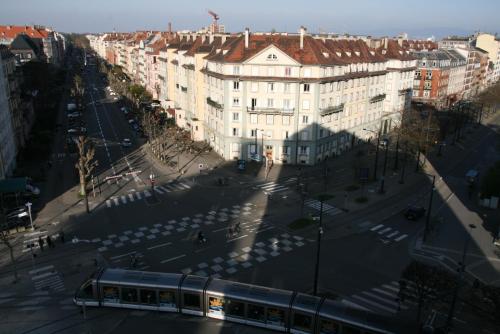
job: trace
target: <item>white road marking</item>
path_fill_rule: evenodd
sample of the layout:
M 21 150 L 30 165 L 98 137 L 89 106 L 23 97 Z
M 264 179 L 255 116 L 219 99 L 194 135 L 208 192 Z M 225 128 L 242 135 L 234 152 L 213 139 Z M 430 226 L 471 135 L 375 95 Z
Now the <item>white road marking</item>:
M 167 243 L 156 245 L 148 248 L 146 249 L 151 250 L 153 249 L 162 247 L 167 246 L 172 244 L 171 242 L 167 242 Z
M 44 271 L 49 270 L 54 268 L 54 266 L 53 265 L 50 265 L 43 267 L 29 271 L 28 273 L 31 275 Z
M 109 209 L 112 205 L 111 201 L 108 199 L 107 201 L 106 199 L 106 204 Z
M 379 235 L 384 234 L 389 231 L 393 229 L 390 227 L 388 227 L 378 232 Z
M 140 199 L 141 201 L 142 197 L 140 192 L 136 192 L 135 194 L 139 201 Z
M 390 238 L 391 238 L 399 233 L 398 231 L 395 231 L 390 234 L 385 237 Z
M 134 195 L 129 193 L 128 196 L 129 199 L 131 199 L 129 200 L 133 202 L 135 200 L 133 196 Z
M 136 252 L 137 251 L 134 251 L 120 255 L 112 257 L 110 257 L 110 260 L 114 260 L 117 259 L 131 255 L 135 254 Z
M 231 239 L 225 242 L 227 243 L 232 242 L 246 237 L 249 235 L 242 235 L 242 236 Z
M 160 261 L 160 263 L 163 263 L 161 264 L 176 260 L 177 259 L 187 256 L 184 254 L 179 256 L 178 256 L 164 260 Z
M 383 224 L 380 224 L 370 229 L 370 231 L 376 231 L 384 226 Z
M 397 242 L 402 240 L 406 238 L 406 237 L 409 235 L 406 234 L 402 235 L 394 240 L 397 241 Z

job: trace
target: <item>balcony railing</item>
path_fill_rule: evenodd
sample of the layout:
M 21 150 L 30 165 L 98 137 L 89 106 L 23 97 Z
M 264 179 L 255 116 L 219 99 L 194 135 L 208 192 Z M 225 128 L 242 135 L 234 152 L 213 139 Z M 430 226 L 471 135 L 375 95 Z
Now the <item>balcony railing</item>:
M 405 95 L 411 92 L 412 89 L 410 88 L 405 88 L 407 89 L 403 89 L 399 90 L 399 95 Z
M 294 112 L 294 108 L 282 108 L 264 107 L 260 107 L 254 106 L 256 107 L 247 107 L 247 112 L 251 113 L 272 114 L 293 114 Z
M 338 113 L 342 112 L 344 108 L 344 103 L 342 103 L 342 104 L 334 106 L 330 106 L 325 108 L 320 108 L 320 115 L 323 116 L 331 114 Z
M 370 99 L 370 103 L 375 103 L 381 101 L 382 101 L 386 98 L 386 94 L 380 94 L 375 96 Z
M 213 100 L 209 97 L 207 97 L 207 104 L 213 107 L 218 109 L 222 109 L 224 108 L 223 104 L 221 104 Z

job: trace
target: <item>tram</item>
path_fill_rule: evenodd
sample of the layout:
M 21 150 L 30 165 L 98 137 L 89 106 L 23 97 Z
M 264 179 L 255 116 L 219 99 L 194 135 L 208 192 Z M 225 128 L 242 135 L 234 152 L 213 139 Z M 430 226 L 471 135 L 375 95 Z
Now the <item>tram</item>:
M 147 272 L 105 268 L 96 270 L 75 292 L 74 303 L 81 306 L 111 307 L 172 312 L 218 319 L 290 333 L 352 334 L 383 333 L 408 333 L 413 329 L 394 323 L 396 318 L 389 318 L 352 308 L 340 302 L 296 292 L 253 285 L 212 278 L 172 273 Z

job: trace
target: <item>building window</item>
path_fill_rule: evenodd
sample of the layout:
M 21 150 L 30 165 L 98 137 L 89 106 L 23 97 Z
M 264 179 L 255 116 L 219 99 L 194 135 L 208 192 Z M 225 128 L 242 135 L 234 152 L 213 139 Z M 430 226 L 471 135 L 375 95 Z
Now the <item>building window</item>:
M 309 132 L 304 130 L 300 132 L 300 139 L 303 140 L 308 140 L 309 138 L 308 133 Z
M 302 124 L 308 124 L 308 117 L 309 116 L 306 115 L 302 116 Z
M 270 54 L 267 56 L 267 60 L 272 61 L 273 61 L 277 60 L 277 56 L 274 54 Z
M 310 92 L 310 84 L 304 84 L 303 87 L 303 91 L 306 92 Z
M 285 67 L 285 76 L 291 76 L 291 67 Z
M 233 128 L 232 131 L 233 136 L 238 136 L 239 134 L 238 128 Z
M 290 99 L 284 99 L 283 102 L 283 109 L 286 110 L 291 110 L 290 105 Z
M 267 107 L 269 108 L 273 108 L 274 106 L 274 100 L 270 98 L 268 99 L 267 100 Z
M 238 91 L 239 91 L 239 86 L 240 82 L 238 81 L 234 81 L 233 84 L 233 90 Z
M 233 121 L 239 121 L 239 113 L 233 113 Z
M 289 138 L 289 131 L 283 131 L 283 139 L 285 139 L 285 140 Z
M 266 124 L 269 125 L 273 125 L 274 123 L 274 115 L 266 115 Z
M 289 125 L 290 123 L 290 116 L 282 116 L 282 125 Z
M 253 124 L 257 124 L 258 122 L 258 118 L 257 114 L 250 114 L 250 123 Z
M 257 100 L 256 98 L 252 98 L 251 101 L 251 110 L 255 110 L 255 109 L 257 105 Z
M 240 67 L 238 65 L 234 65 L 233 68 L 233 75 L 239 75 L 240 73 Z
M 306 155 L 308 154 L 308 146 L 300 146 L 299 149 L 299 154 Z
M 284 86 L 284 92 L 286 93 L 290 93 L 291 91 L 291 84 L 289 83 L 285 83 Z
M 256 137 L 257 135 L 257 129 L 252 129 L 251 131 L 251 135 L 249 136 L 253 137 Z
M 274 83 L 268 83 L 267 86 L 267 92 L 274 92 Z
M 239 98 L 233 98 L 233 106 L 234 106 L 236 107 L 240 105 L 240 101 Z

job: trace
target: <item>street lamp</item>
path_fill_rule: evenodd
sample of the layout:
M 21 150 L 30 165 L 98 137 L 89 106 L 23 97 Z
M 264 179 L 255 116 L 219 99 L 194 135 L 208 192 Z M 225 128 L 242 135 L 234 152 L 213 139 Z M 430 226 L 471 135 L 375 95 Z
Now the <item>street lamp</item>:
M 154 196 L 154 190 L 155 176 L 153 172 L 151 171 L 150 175 L 149 176 L 151 184 L 151 189 L 152 191 Z
M 33 224 L 31 208 L 32 204 L 31 202 L 29 202 L 25 203 L 25 204 L 28 209 L 29 217 L 30 219 L 31 229 L 34 230 L 34 228 Z
M 315 270 L 314 281 L 313 291 L 313 295 L 317 296 L 317 291 L 319 272 L 320 257 L 321 239 L 323 232 L 322 222 L 323 210 L 323 202 L 333 198 L 333 195 L 323 194 L 319 195 L 317 199 L 320 201 L 320 212 L 319 223 L 317 240 L 318 242 L 316 258 Z
M 384 160 L 383 171 L 381 181 L 380 190 L 379 188 L 379 193 L 382 194 L 386 191 L 384 189 L 385 181 L 386 169 L 388 153 L 389 141 L 388 139 L 384 139 L 383 142 L 384 147 L 385 145 L 385 151 Z
M 431 174 L 423 173 L 423 174 L 428 176 L 432 176 L 433 179 L 431 188 L 429 201 L 428 206 L 428 210 L 427 212 L 425 225 L 423 238 L 423 242 L 425 242 L 427 237 L 429 226 L 431 213 L 433 196 L 435 188 L 435 180 L 436 176 Z
M 375 159 L 373 179 L 376 180 L 377 178 L 377 173 L 378 157 L 380 141 L 380 131 L 378 131 L 378 134 L 376 131 L 364 128 L 363 130 L 377 134 L 377 143 L 376 148 Z
M 472 230 L 476 228 L 476 225 L 472 224 L 467 224 L 470 229 L 470 233 L 467 233 L 467 231 L 465 228 L 465 237 L 463 250 L 462 257 L 462 261 L 459 263 L 460 267 L 459 269 L 458 267 L 459 275 L 457 279 L 457 283 L 455 287 L 452 301 L 450 306 L 450 310 L 447 318 L 446 325 L 446 330 L 448 333 L 451 329 L 456 305 L 456 302 L 466 267 L 465 263 L 466 259 L 467 251 L 469 243 L 472 238 Z

